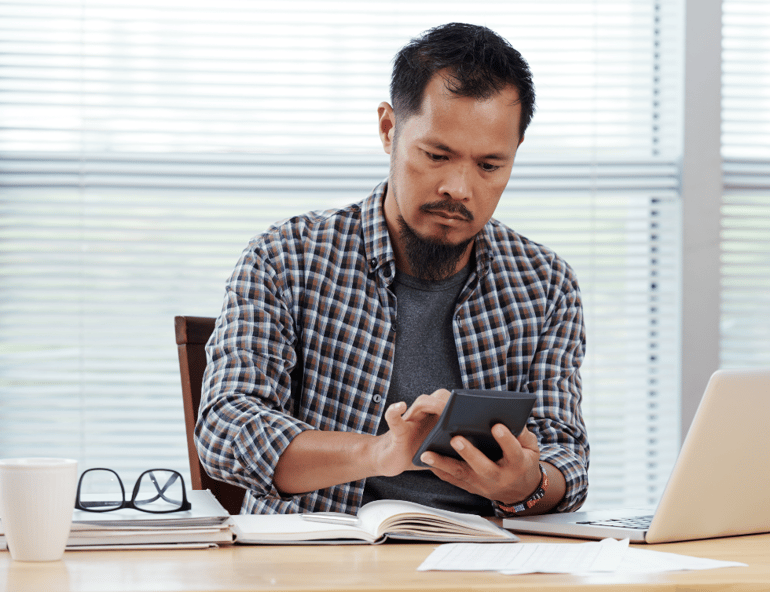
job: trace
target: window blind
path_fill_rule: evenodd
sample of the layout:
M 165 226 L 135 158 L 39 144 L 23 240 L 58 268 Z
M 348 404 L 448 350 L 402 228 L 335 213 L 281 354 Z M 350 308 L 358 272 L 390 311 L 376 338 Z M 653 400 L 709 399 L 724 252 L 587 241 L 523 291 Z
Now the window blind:
M 770 366 L 770 212 L 770 45 L 767 41 L 770 31 L 770 9 L 765 2 L 726 0 L 723 4 L 723 110 L 722 147 L 724 186 L 721 247 L 722 259 L 721 331 L 720 350 L 722 365 L 727 367 Z
M 173 315 L 217 316 L 224 283 L 247 240 L 275 221 L 300 212 L 344 205 L 362 199 L 389 171 L 377 137 L 376 106 L 387 99 L 392 55 L 412 37 L 437 24 L 460 20 L 489 26 L 510 40 L 530 62 L 537 86 L 538 108 L 495 216 L 528 237 L 552 247 L 576 269 L 583 293 L 588 334 L 583 406 L 592 447 L 589 505 L 654 503 L 660 493 L 678 447 L 678 250 L 682 8 L 680 0 L 425 2 L 235 2 L 64 0 L 26 3 L 0 1 L 0 190 L 2 194 L 0 317 L 0 455 L 56 454 L 78 458 L 82 466 L 109 466 L 131 474 L 152 466 L 187 467 Z

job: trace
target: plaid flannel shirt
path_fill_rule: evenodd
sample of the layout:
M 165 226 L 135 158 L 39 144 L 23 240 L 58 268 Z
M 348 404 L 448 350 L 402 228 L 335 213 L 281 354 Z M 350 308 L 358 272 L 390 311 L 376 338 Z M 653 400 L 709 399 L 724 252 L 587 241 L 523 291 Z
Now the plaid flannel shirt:
M 395 260 L 381 205 L 387 184 L 383 181 L 365 201 L 338 210 L 302 215 L 275 226 L 250 241 L 227 284 L 223 309 L 207 347 L 208 358 L 196 435 L 199 456 L 210 475 L 247 488 L 242 513 L 329 511 L 354 513 L 360 505 L 365 482 L 361 480 L 295 496 L 282 496 L 272 483 L 276 462 L 294 437 L 306 429 L 331 430 L 375 434 L 386 409 L 395 342 L 396 299 L 390 287 L 395 275 Z M 584 353 L 585 337 L 579 288 L 571 268 L 551 251 L 526 239 L 492 218 L 475 240 L 475 265 L 458 299 L 453 328 L 464 388 L 535 392 L 538 396 L 528 427 L 538 438 L 542 459 L 559 468 L 567 481 L 566 495 L 556 511 L 575 510 L 586 497 L 589 448 L 581 408 L 580 367 Z

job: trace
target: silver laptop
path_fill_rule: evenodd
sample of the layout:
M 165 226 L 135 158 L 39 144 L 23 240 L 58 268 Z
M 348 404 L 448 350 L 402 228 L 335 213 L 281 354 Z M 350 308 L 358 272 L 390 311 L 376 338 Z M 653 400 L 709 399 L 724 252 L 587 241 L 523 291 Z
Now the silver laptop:
M 656 543 L 770 532 L 770 369 L 756 370 L 718 370 L 711 377 L 661 498 L 656 508 L 629 510 L 602 510 L 505 519 L 502 526 L 518 532 L 589 538 L 628 538 L 633 542 Z

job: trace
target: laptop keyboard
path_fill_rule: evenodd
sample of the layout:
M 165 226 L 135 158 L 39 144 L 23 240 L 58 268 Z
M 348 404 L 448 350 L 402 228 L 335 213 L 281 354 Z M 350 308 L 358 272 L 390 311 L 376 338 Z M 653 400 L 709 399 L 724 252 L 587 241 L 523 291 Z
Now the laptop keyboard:
M 614 519 L 579 522 L 579 524 L 585 524 L 608 527 L 621 528 L 628 528 L 642 530 L 648 529 L 652 520 L 653 516 L 649 515 L 650 516 L 639 516 L 627 518 Z

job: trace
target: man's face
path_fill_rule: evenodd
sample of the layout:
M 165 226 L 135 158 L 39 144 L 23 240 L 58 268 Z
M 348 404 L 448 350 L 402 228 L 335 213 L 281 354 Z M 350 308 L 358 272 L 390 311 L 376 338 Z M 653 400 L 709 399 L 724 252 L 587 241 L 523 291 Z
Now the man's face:
M 472 239 L 490 219 L 508 182 L 517 149 L 520 143 L 519 126 L 521 110 L 516 89 L 510 86 L 485 101 L 454 95 L 445 86 L 445 80 L 439 73 L 426 85 L 421 112 L 397 123 L 391 106 L 384 102 L 379 106 L 380 134 L 384 149 L 391 157 L 389 184 L 384 205 L 385 217 L 396 254 L 397 263 L 402 270 L 405 257 L 402 230 L 404 223 L 418 238 L 445 245 L 458 245 L 470 241 L 458 268 L 466 263 L 472 248 Z

